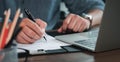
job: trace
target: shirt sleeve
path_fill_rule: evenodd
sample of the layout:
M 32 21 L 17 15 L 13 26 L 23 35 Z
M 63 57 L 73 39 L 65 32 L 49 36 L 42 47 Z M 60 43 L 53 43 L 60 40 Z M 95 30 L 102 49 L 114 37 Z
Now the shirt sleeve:
M 72 13 L 80 15 L 83 13 L 88 13 L 89 10 L 96 9 L 104 10 L 105 2 L 104 4 L 103 0 L 63 0 L 63 3 L 64 1 L 67 7 L 71 14 Z
M 14 17 L 14 13 L 15 15 L 17 5 L 16 4 L 14 0 L 0 0 L 0 17 L 4 17 L 4 15 L 3 15 L 5 10 L 8 10 L 10 7 L 11 11 L 10 19 L 13 19 Z

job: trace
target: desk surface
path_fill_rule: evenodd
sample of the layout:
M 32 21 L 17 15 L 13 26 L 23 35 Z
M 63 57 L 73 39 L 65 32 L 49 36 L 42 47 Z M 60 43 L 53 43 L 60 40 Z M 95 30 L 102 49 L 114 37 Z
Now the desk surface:
M 120 50 L 114 50 L 105 52 L 98 53 L 94 53 L 87 51 L 83 52 L 69 53 L 60 54 L 46 55 L 32 56 L 28 58 L 28 62 L 120 62 Z M 19 62 L 24 62 L 24 58 L 19 58 Z
M 120 62 L 120 48 L 119 50 L 115 50 L 104 52 L 99 53 L 95 53 L 87 51 L 82 52 L 70 53 L 56 54 L 51 55 L 53 54 L 50 55 L 42 55 L 32 56 L 28 58 L 28 62 Z M 24 58 L 19 58 L 19 62 L 24 62 Z

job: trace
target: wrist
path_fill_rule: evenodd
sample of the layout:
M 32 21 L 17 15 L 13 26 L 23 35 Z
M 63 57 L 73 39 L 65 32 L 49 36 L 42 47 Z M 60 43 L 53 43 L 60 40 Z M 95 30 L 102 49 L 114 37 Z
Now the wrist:
M 90 15 L 84 13 L 83 12 L 82 17 L 86 19 L 90 22 L 89 26 L 90 27 L 86 29 L 89 30 L 90 30 L 92 26 L 93 17 L 94 16 Z

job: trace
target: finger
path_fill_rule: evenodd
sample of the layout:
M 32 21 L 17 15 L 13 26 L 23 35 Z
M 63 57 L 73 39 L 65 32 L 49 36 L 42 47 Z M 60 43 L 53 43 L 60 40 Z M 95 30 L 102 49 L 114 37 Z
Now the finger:
M 90 23 L 89 22 L 88 20 L 81 18 L 82 20 L 82 24 L 83 22 L 81 29 L 80 27 L 81 32 L 88 28 Z
M 80 20 L 77 19 L 77 21 L 73 29 L 74 32 L 78 32 L 79 30 L 79 28 L 81 24 Z
M 82 32 L 86 30 L 86 26 L 84 26 Z
M 61 27 L 63 31 L 66 31 L 67 28 L 69 23 L 73 16 L 73 14 L 69 14 L 71 15 L 68 15 L 66 19 L 64 21 L 62 27 Z
M 25 33 L 21 31 L 20 34 L 21 37 L 29 43 L 33 43 L 35 40 L 36 39 L 32 39 L 28 37 Z
M 74 27 L 78 18 L 77 17 L 76 15 L 73 15 L 71 20 L 70 21 L 68 25 L 68 29 L 74 30 L 73 29 Z
M 16 39 L 18 43 L 27 44 L 29 44 L 29 42 L 28 42 L 22 38 L 22 37 L 18 35 Z
M 35 32 L 40 36 L 43 34 L 41 28 L 35 23 L 31 23 L 27 24 L 28 27 Z
M 45 28 L 47 27 L 47 23 L 43 21 L 40 19 L 36 19 L 35 18 L 36 22 L 43 32 L 45 32 Z
M 62 33 L 63 29 L 62 31 L 62 27 L 60 27 L 57 31 L 60 33 Z
M 27 23 L 33 22 L 29 20 L 31 19 L 25 18 L 23 18 L 20 24 L 20 27 L 23 27 L 27 25 Z
M 35 19 L 37 24 L 42 28 L 46 28 L 47 25 L 48 24 L 40 19 Z
M 81 33 L 82 32 L 86 29 L 86 24 L 84 22 L 83 25 L 81 29 Z
M 27 26 L 32 30 L 38 34 L 40 37 L 42 33 L 42 32 L 40 27 L 38 26 L 39 25 L 33 22 L 29 19 L 28 18 L 24 18 L 21 23 L 20 25 L 22 28 L 26 26 Z
M 85 23 L 82 22 L 80 27 L 79 28 L 79 32 L 82 32 L 83 31 L 85 27 Z
M 42 34 L 40 36 L 35 32 L 28 27 L 26 25 L 22 30 L 26 35 L 32 39 L 36 39 L 35 40 L 39 38 L 42 38 L 40 37 L 44 34 Z
M 85 19 L 85 25 L 86 25 L 85 29 L 89 29 L 90 25 L 90 21 Z

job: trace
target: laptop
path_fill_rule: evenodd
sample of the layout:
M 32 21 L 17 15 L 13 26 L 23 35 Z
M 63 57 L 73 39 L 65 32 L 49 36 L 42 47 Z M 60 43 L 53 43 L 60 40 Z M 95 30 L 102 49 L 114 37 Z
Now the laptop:
M 101 24 L 99 28 L 96 28 L 87 32 L 79 33 L 71 34 L 56 36 L 55 38 L 57 39 L 65 42 L 68 43 L 84 48 L 89 50 L 93 52 L 98 52 L 111 50 L 115 49 L 119 49 L 120 47 L 120 27 L 119 29 L 120 23 L 120 7 L 118 7 L 120 4 L 118 0 L 106 0 L 106 4 L 102 20 Z

